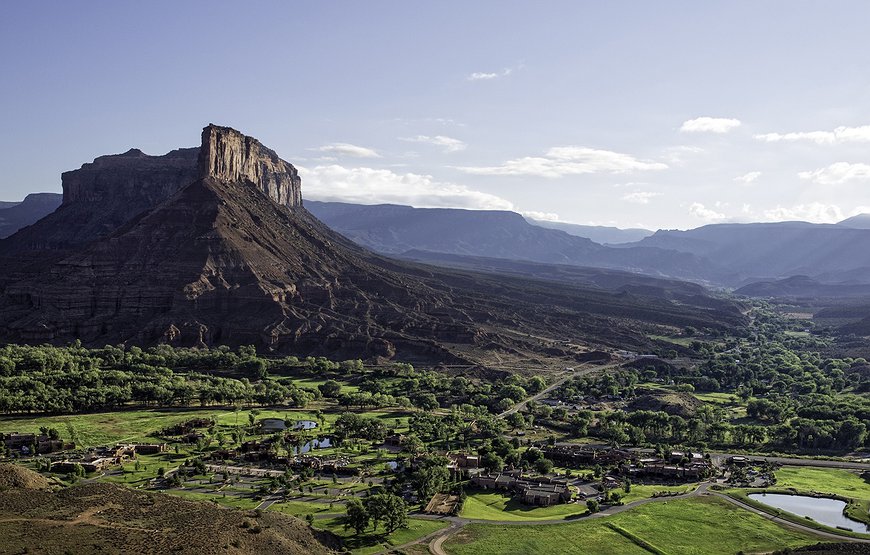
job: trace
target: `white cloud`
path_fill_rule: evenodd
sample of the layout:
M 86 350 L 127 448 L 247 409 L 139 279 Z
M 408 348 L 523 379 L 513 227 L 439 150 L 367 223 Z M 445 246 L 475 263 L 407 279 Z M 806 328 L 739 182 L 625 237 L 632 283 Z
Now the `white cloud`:
M 846 218 L 839 207 L 835 205 L 819 203 L 809 203 L 786 207 L 778 206 L 763 212 L 764 219 L 768 221 L 806 221 L 816 223 L 836 223 Z
M 705 116 L 684 121 L 680 128 L 680 131 L 693 133 L 695 132 L 726 133 L 741 125 L 740 120 L 733 118 L 721 118 Z
M 375 150 L 347 143 L 333 143 L 319 147 L 315 150 L 346 157 L 369 158 L 380 158 L 380 156 Z
M 602 173 L 620 174 L 634 171 L 667 169 L 668 165 L 658 162 L 638 159 L 630 155 L 611 151 L 575 146 L 563 146 L 550 148 L 543 157 L 526 157 L 510 160 L 499 166 L 469 167 L 458 167 L 461 171 L 476 175 L 500 175 L 517 176 L 522 175 L 555 178 L 571 175 Z
M 687 145 L 678 145 L 680 146 L 669 147 L 664 150 L 663 156 L 668 163 L 675 165 L 679 165 L 685 163 L 687 159 L 694 157 L 704 152 L 704 149 L 700 147 Z
M 303 179 L 305 198 L 328 201 L 339 201 L 363 204 L 390 203 L 408 205 L 419 207 L 448 207 L 476 209 L 514 210 L 513 203 L 495 195 L 470 189 L 466 186 L 452 183 L 438 182 L 432 176 L 409 173 L 400 174 L 389 170 L 364 167 L 348 168 L 338 165 L 326 165 L 309 168 L 298 167 Z
M 870 142 L 870 125 L 854 127 L 840 126 L 831 131 L 788 132 L 788 133 L 769 133 L 753 135 L 756 139 L 767 142 L 791 142 L 806 141 L 813 142 L 817 144 L 835 144 L 851 142 Z
M 857 180 L 865 180 L 870 179 L 870 165 L 862 163 L 857 163 L 837 162 L 826 167 L 811 171 L 800 172 L 798 175 L 801 179 L 809 180 L 822 185 L 835 185 Z
M 634 191 L 636 192 L 629 193 L 623 196 L 622 200 L 638 204 L 649 204 L 650 200 L 663 194 L 658 192 L 642 191 Z
M 689 213 L 698 218 L 710 222 L 716 222 L 724 220 L 726 217 L 725 215 L 707 207 L 701 203 L 696 202 L 689 205 Z
M 734 178 L 734 181 L 740 183 L 745 184 L 749 184 L 754 182 L 763 174 L 758 171 L 752 171 L 740 176 Z
M 465 149 L 467 145 L 461 140 L 441 135 L 432 136 L 420 135 L 413 137 L 403 137 L 399 139 L 406 142 L 425 143 L 441 147 L 448 153 L 460 151 Z
M 540 221 L 556 222 L 560 222 L 561 220 L 558 214 L 554 213 L 547 212 L 533 211 L 525 211 L 520 214 L 527 218 Z
M 513 68 L 506 68 L 499 72 L 475 72 L 471 74 L 466 78 L 470 81 L 491 80 L 496 79 L 502 77 L 507 77 L 513 73 Z

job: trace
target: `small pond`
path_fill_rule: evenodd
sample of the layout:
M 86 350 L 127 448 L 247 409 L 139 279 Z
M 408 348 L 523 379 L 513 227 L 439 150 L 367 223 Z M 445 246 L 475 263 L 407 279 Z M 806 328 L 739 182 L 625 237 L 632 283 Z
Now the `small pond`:
M 317 422 L 308 420 L 298 420 L 293 427 L 294 430 L 308 430 L 316 428 L 319 424 Z
M 292 447 L 292 452 L 294 455 L 299 454 L 304 454 L 314 449 L 324 448 L 328 448 L 332 446 L 331 439 L 327 437 L 328 438 L 321 438 L 312 440 L 302 445 L 301 450 L 296 446 Z
M 870 526 L 847 517 L 843 512 L 846 506 L 846 502 L 834 499 L 797 495 L 765 493 L 754 493 L 747 496 L 751 499 L 799 516 L 808 517 L 821 524 L 834 528 L 838 527 L 861 533 L 870 533 Z
M 284 420 L 279 418 L 265 418 L 260 421 L 263 430 L 268 432 L 281 431 L 288 429 Z M 310 430 L 315 428 L 318 426 L 317 422 L 308 420 L 299 420 L 289 429 L 296 430 Z

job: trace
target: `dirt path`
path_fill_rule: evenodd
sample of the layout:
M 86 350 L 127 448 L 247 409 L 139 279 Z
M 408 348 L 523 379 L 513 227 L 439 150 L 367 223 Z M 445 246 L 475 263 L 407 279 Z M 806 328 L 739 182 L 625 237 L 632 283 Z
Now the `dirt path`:
M 101 512 L 108 509 L 122 509 L 121 505 L 113 504 L 106 505 L 90 508 L 70 520 L 62 519 L 35 518 L 27 517 L 17 517 L 0 519 L 0 523 L 17 522 L 37 522 L 53 526 L 74 526 L 79 525 L 92 526 L 101 528 L 129 530 L 153 533 L 162 532 L 158 529 L 152 529 L 137 527 L 115 522 L 109 522 L 96 516 Z
M 554 390 L 561 386 L 564 382 L 573 377 L 577 377 L 585 375 L 595 371 L 599 371 L 608 369 L 617 366 L 615 363 L 602 366 L 596 366 L 575 371 L 572 372 L 568 371 L 561 374 L 558 380 L 540 392 L 529 398 L 518 403 L 509 409 L 496 416 L 499 418 L 503 418 L 510 414 L 523 410 L 530 401 L 537 401 L 545 397 Z

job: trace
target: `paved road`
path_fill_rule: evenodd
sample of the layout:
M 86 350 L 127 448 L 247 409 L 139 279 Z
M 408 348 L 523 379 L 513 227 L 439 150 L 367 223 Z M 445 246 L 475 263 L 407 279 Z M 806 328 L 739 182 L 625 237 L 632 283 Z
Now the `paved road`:
M 545 397 L 554 390 L 560 386 L 566 381 L 571 378 L 585 375 L 595 371 L 604 370 L 618 365 L 616 364 L 610 364 L 602 366 L 595 366 L 561 374 L 558 380 L 537 394 L 525 400 L 518 403 L 511 408 L 498 415 L 498 418 L 503 418 L 510 414 L 520 411 L 525 408 L 530 401 L 537 401 Z
M 870 470 L 870 463 L 854 461 L 841 461 L 814 459 L 784 457 L 755 455 L 750 455 L 735 453 L 722 453 L 712 452 L 710 456 L 724 459 L 733 456 L 742 456 L 752 460 L 758 460 L 776 463 L 784 465 L 801 466 L 808 466 L 832 468 L 862 470 Z

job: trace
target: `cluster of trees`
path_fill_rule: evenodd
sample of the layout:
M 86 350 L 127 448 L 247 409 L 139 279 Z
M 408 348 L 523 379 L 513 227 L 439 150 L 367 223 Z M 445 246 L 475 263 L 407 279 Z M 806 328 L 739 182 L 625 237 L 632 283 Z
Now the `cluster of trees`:
M 418 370 L 406 364 L 375 369 L 366 375 L 360 384 L 360 392 L 392 396 L 398 406 L 411 406 L 427 410 L 434 410 L 440 407 L 470 405 L 496 414 L 508 409 L 531 394 L 537 393 L 546 387 L 546 382 L 540 375 L 527 378 L 517 375 L 510 375 L 496 384 L 472 380 L 461 375 L 447 380 L 440 372 Z
M 346 504 L 346 515 L 344 519 L 345 529 L 353 529 L 357 535 L 364 533 L 371 526 L 376 533 L 379 525 L 383 524 L 384 531 L 389 534 L 402 527 L 407 527 L 407 520 L 408 510 L 407 506 L 402 498 L 392 493 L 378 493 L 362 499 L 351 497 Z
M 343 440 L 349 438 L 356 438 L 365 439 L 373 441 L 383 441 L 388 432 L 386 425 L 380 420 L 359 415 L 355 413 L 344 413 L 338 417 L 333 427 L 335 436 L 339 440 Z
M 500 436 L 486 441 L 478 448 L 478 454 L 480 458 L 480 466 L 489 472 L 499 472 L 506 467 L 515 468 L 520 468 L 524 470 L 533 470 L 540 474 L 546 474 L 552 471 L 554 464 L 551 460 L 546 458 L 541 450 L 531 446 L 521 449 L 519 439 L 515 438 L 509 441 Z
M 581 437 L 590 433 L 620 444 L 648 445 L 661 444 L 754 448 L 764 446 L 789 449 L 851 450 L 867 444 L 870 418 L 870 400 L 861 395 L 870 379 L 870 365 L 863 359 L 822 357 L 814 348 L 819 346 L 819 338 L 783 334 L 787 326 L 775 315 L 762 311 L 755 326 L 757 332 L 752 342 L 731 339 L 715 344 L 699 343 L 692 348 L 703 355 L 703 362 L 684 369 L 660 360 L 638 361 L 641 365 L 597 376 L 579 377 L 568 381 L 554 393 L 560 399 L 573 403 L 584 398 L 631 400 L 645 381 L 669 385 L 677 391 L 708 391 L 730 393 L 734 405 L 745 405 L 749 421 L 732 421 L 733 415 L 724 407 L 708 404 L 682 415 L 647 410 L 598 412 L 580 411 L 569 414 L 565 410 L 531 406 L 531 413 Z
M 278 405 L 301 407 L 321 395 L 320 391 L 302 389 L 269 377 L 269 370 L 293 364 L 315 367 L 323 362 L 319 359 L 300 361 L 291 357 L 270 362 L 258 357 L 252 347 L 242 347 L 236 353 L 224 347 L 210 350 L 176 349 L 165 345 L 144 350 L 137 347 L 126 348 L 107 346 L 100 349 L 86 349 L 75 343 L 68 347 L 6 345 L 0 349 L 0 413 L 31 412 L 69 413 L 108 410 L 132 404 L 143 406 Z M 339 368 L 342 363 L 330 363 Z M 355 367 L 352 360 L 347 366 Z

